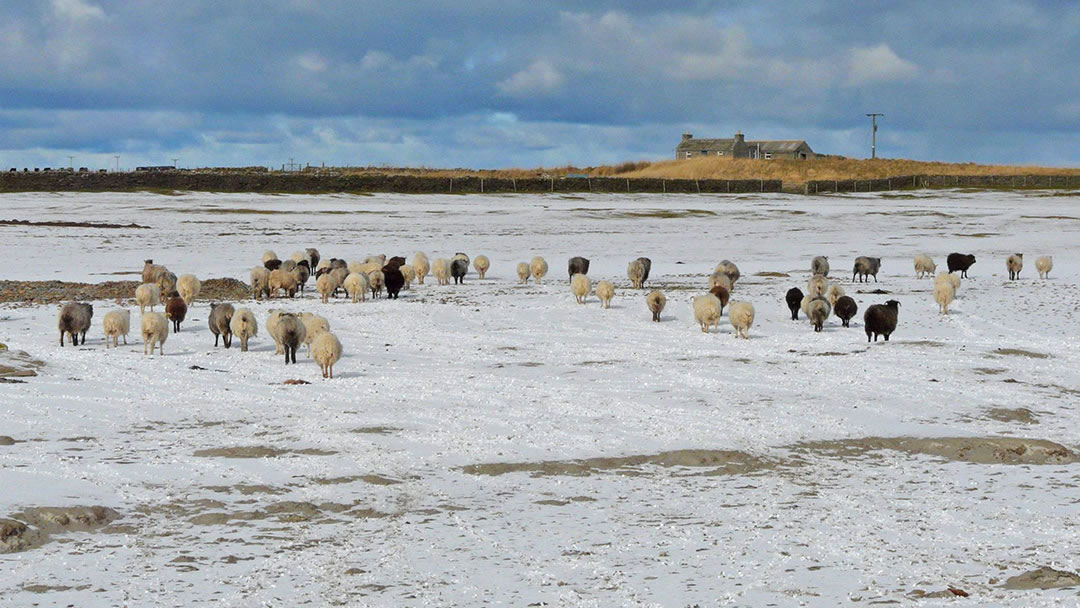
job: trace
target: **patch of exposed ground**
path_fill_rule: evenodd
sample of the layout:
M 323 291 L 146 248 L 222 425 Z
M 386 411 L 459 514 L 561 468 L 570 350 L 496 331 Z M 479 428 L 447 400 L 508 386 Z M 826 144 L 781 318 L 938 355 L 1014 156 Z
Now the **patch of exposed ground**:
M 188 521 L 195 525 L 223 525 L 235 521 L 252 521 L 270 519 L 284 523 L 308 522 L 315 523 L 331 523 L 337 521 L 333 516 L 339 514 L 355 518 L 377 518 L 389 515 L 369 508 L 358 508 L 354 505 L 328 502 L 318 504 L 299 501 L 282 501 L 268 505 L 263 509 L 258 510 L 225 512 L 221 511 L 206 512 L 193 517 Z
M 1038 419 L 1032 411 L 1026 408 L 992 408 L 987 411 L 987 417 L 993 420 L 1004 422 L 1016 422 L 1026 424 L 1038 424 Z
M 148 229 L 149 227 L 132 223 L 128 224 L 118 224 L 98 222 L 47 221 L 40 222 L 24 220 L 0 220 L 0 226 L 32 226 L 55 227 L 70 227 L 93 228 L 120 229 L 128 228 L 135 229 Z
M 784 278 L 791 277 L 788 273 L 772 271 L 764 271 L 753 274 L 753 276 L 760 277 L 767 277 Z
M 30 377 L 37 375 L 37 370 L 44 366 L 44 362 L 33 358 L 27 352 L 19 350 L 10 351 L 5 349 L 0 349 L 0 378 L 7 378 Z
M 108 281 L 101 283 L 82 283 L 58 281 L 0 281 L 0 303 L 47 304 L 72 301 L 125 300 L 134 298 L 134 293 L 139 281 Z M 220 278 L 203 281 L 199 297 L 204 300 L 242 300 L 251 297 L 250 287 L 241 281 L 230 278 Z
M 792 450 L 817 453 L 845 458 L 862 456 L 869 453 L 882 450 L 892 450 L 914 455 L 932 456 L 947 460 L 983 464 L 1026 464 L 1033 465 L 1074 463 L 1080 461 L 1076 453 L 1064 446 L 1047 440 L 1004 437 L 953 437 L 931 438 L 898 437 L 893 438 L 871 437 L 867 438 L 806 442 L 792 446 Z
M 46 543 L 50 535 L 74 531 L 87 531 L 100 528 L 119 518 L 119 513 L 112 509 L 100 506 L 76 506 L 72 507 L 33 507 L 12 515 L 10 519 L 0 519 L 0 554 L 27 550 Z
M 313 448 L 291 449 L 264 446 L 232 446 L 197 450 L 192 454 L 197 457 L 212 457 L 245 459 L 250 458 L 265 458 L 282 456 L 289 454 L 322 456 L 336 454 L 336 451 Z
M 536 476 L 558 475 L 583 476 L 604 472 L 634 476 L 648 473 L 642 468 L 647 466 L 672 467 L 696 467 L 707 468 L 706 475 L 731 475 L 750 474 L 776 468 L 780 463 L 774 460 L 758 457 L 744 452 L 719 450 L 679 450 L 649 455 L 637 455 L 618 457 L 601 457 L 577 460 L 559 461 L 489 463 L 470 465 L 460 468 L 465 473 L 475 475 L 499 475 L 518 472 L 526 472 Z
M 1080 575 L 1073 572 L 1057 570 L 1049 567 L 1042 567 L 1008 578 L 1003 585 L 1006 589 L 1019 590 L 1027 590 L 1038 589 L 1042 590 L 1076 586 L 1080 585 Z
M 1050 358 L 1050 355 L 1033 351 L 1015 348 L 997 348 L 992 354 L 1008 356 L 1018 356 L 1039 359 L 1045 359 Z

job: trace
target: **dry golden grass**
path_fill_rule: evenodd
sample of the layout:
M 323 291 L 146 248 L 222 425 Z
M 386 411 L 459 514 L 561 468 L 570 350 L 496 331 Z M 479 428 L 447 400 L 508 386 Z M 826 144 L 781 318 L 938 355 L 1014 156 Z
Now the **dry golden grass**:
M 896 176 L 915 175 L 1080 175 L 1080 168 L 1066 168 L 931 162 L 896 159 L 856 159 L 824 158 L 804 161 L 794 160 L 763 160 L 716 158 L 685 159 L 652 163 L 646 167 L 618 175 L 624 177 L 647 177 L 677 179 L 782 179 L 786 188 L 813 180 L 879 179 Z

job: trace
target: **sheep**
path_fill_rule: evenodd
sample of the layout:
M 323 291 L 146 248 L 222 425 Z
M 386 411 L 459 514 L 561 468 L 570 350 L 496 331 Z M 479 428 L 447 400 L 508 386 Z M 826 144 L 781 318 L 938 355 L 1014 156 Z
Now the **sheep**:
M 61 309 L 58 316 L 58 327 L 60 334 L 60 344 L 63 348 L 65 334 L 70 335 L 72 345 L 77 346 L 81 343 L 85 344 L 85 335 L 90 327 L 93 314 L 93 306 L 87 303 L 71 302 L 64 305 Z
M 316 278 L 327 272 L 331 269 L 329 260 L 321 260 L 316 266 Z
M 130 330 L 130 311 L 126 310 L 114 310 L 106 314 L 103 320 L 103 327 L 106 338 L 106 347 L 109 348 L 111 341 L 113 349 L 118 347 L 119 336 L 123 336 L 124 344 L 127 345 L 126 337 Z
M 401 289 L 405 283 L 404 277 L 399 267 L 397 267 L 389 264 L 382 269 L 383 278 L 383 282 L 387 291 L 387 297 L 390 299 L 397 299 Z
M 587 275 L 580 273 L 576 273 L 571 279 L 571 290 L 576 299 L 579 304 L 584 304 L 591 289 L 591 282 Z
M 415 269 L 410 265 L 404 264 L 399 267 L 399 269 L 403 276 L 404 280 L 404 289 L 411 289 L 411 283 L 415 280 L 416 276 Z
M 180 296 L 184 301 L 187 306 L 191 306 L 201 289 L 201 283 L 194 274 L 184 274 L 179 277 L 177 281 L 176 288 Z
M 282 354 L 284 351 L 278 336 L 277 327 L 281 315 L 284 311 L 277 309 L 269 309 L 265 328 L 267 332 L 274 341 L 275 343 L 275 354 Z
M 298 266 L 296 262 L 290 259 L 283 261 L 279 268 L 286 272 L 292 273 Z
M 587 275 L 590 265 L 590 261 L 584 257 L 578 256 L 574 256 L 568 260 L 568 274 L 572 281 L 574 275 L 579 274 Z
M 208 327 L 215 336 L 215 347 L 217 347 L 220 336 L 226 349 L 231 348 L 232 334 L 230 324 L 235 311 L 231 304 L 223 303 L 211 303 L 211 310 L 208 319 Z
M 331 269 L 330 275 L 335 279 L 336 286 L 334 291 L 335 295 L 338 288 L 343 288 L 343 284 L 349 273 L 348 269 L 344 267 L 339 267 Z M 368 272 L 370 278 L 370 273 L 379 270 L 375 268 Z
M 359 273 L 363 272 L 366 273 L 365 266 L 365 262 L 355 261 L 348 263 L 347 268 L 350 274 L 355 273 Z
M 1041 256 L 1036 259 L 1036 268 L 1041 279 L 1048 279 L 1048 276 L 1053 267 L 1053 263 L 1052 256 Z
M 369 274 L 369 288 L 372 294 L 373 299 L 378 298 L 381 294 L 382 290 L 385 285 L 385 274 L 381 271 L 377 270 Z
M 436 278 L 439 285 L 448 285 L 450 276 L 450 262 L 444 258 L 437 258 L 432 264 L 432 273 Z
M 331 271 L 341 268 L 347 270 L 348 264 L 346 260 L 342 259 L 334 258 L 329 259 L 329 267 Z M 378 264 L 377 262 L 364 262 L 367 263 L 371 263 Z
M 936 264 L 930 256 L 926 254 L 917 254 L 914 259 L 914 267 L 917 278 L 922 278 L 932 276 L 936 271 Z
M 723 314 L 723 309 L 728 305 L 730 298 L 730 291 L 722 285 L 717 285 L 710 289 L 710 293 L 718 298 L 720 305 L 721 314 Z
M 830 285 L 826 291 L 825 296 L 831 306 L 834 307 L 837 300 L 845 295 L 845 291 L 841 285 L 835 283 Z
M 342 357 L 342 345 L 335 335 L 327 331 L 320 334 L 311 345 L 309 349 L 313 357 L 320 366 L 324 378 L 333 378 L 333 365 Z
M 277 298 L 280 290 L 284 290 L 289 298 L 293 298 L 297 290 L 297 281 L 295 276 L 291 273 L 279 268 L 270 272 L 268 284 L 271 298 Z
M 709 278 L 709 285 L 710 289 L 717 286 L 723 286 L 730 292 L 733 286 L 731 281 L 727 274 L 726 274 L 721 271 L 714 271 Z
M 272 259 L 264 262 L 263 265 L 267 270 L 271 271 L 279 269 L 282 265 L 282 261 L 277 259 Z
M 968 278 L 967 271 L 976 261 L 975 256 L 970 254 L 962 254 L 953 252 L 947 256 L 947 262 L 948 272 L 952 273 L 956 271 L 960 271 L 963 278 Z
M 146 259 L 144 262 L 144 267 L 142 273 L 142 283 L 156 283 L 161 273 L 165 272 L 166 268 L 161 265 L 154 265 L 152 259 Z
M 1019 275 L 1023 267 L 1023 253 L 1014 253 L 1007 258 L 1006 265 L 1009 275 L 1010 280 L 1015 280 L 1019 278 Z
M 644 264 L 638 258 L 628 263 L 627 271 L 627 275 L 631 282 L 633 288 L 638 289 L 643 287 L 645 268 Z
M 328 303 L 328 299 L 336 290 L 339 286 L 335 277 L 333 274 L 328 273 L 319 277 L 316 283 L 316 288 L 320 295 L 324 304 Z M 360 275 L 367 276 L 362 273 L 355 273 L 349 276 L 358 276 Z M 348 292 L 348 287 L 345 288 Z M 356 301 L 354 295 L 354 302 Z
M 943 282 L 951 285 L 955 293 L 958 293 L 961 284 L 961 280 L 957 275 L 948 272 L 942 271 L 937 276 L 935 279 L 935 285 Z
M 934 287 L 933 295 L 935 302 L 939 305 L 939 309 L 940 314 L 948 315 L 948 307 L 955 297 L 955 291 L 951 284 L 943 281 L 944 282 L 937 282 Z
M 173 326 L 173 332 L 177 334 L 180 330 L 180 324 L 186 317 L 188 308 L 183 298 L 179 297 L 174 291 L 174 296 L 167 301 L 165 308 L 166 317 L 170 320 Z
M 811 266 L 811 271 L 812 275 L 819 275 L 827 277 L 830 269 L 827 256 L 817 256 L 812 259 Z
M 317 249 L 313 248 L 306 248 L 305 251 L 308 257 L 309 263 L 309 267 L 313 269 L 317 268 L 320 262 L 321 257 Z
M 388 266 L 400 269 L 400 267 L 406 264 L 406 258 L 399 256 L 394 256 L 388 259 L 384 266 Z
M 322 333 L 330 331 L 330 325 L 328 320 L 318 315 L 310 313 L 301 313 L 299 317 L 304 326 L 306 335 L 303 341 L 308 351 L 309 357 L 312 357 L 312 342 Z
M 136 288 L 135 293 L 136 302 L 140 308 L 140 313 L 143 314 L 148 306 L 152 312 L 156 304 L 160 303 L 160 288 L 157 284 L 149 283 L 144 283 Z
M 252 291 L 252 297 L 257 300 L 261 300 L 264 296 L 269 298 L 270 294 L 269 285 L 270 271 L 260 265 L 252 269 L 250 273 L 250 279 Z
M 726 259 L 721 261 L 719 265 L 714 270 L 724 273 L 729 278 L 731 285 L 730 289 L 737 282 L 741 275 L 737 266 L 729 260 Z
M 159 276 L 158 281 L 158 285 L 160 289 L 160 302 L 164 305 L 168 297 L 175 292 L 178 279 L 176 275 L 170 272 L 166 271 Z
M 485 255 L 478 255 L 473 262 L 474 267 L 478 274 L 479 279 L 481 280 L 485 279 L 486 273 L 490 267 L 490 259 Z
M 386 254 L 379 254 L 366 257 L 364 261 L 365 264 L 377 264 L 379 268 L 385 265 L 386 261 Z
M 450 273 L 454 280 L 455 284 L 463 284 L 466 275 L 468 270 L 468 262 L 464 259 L 456 257 L 450 262 Z
M 296 251 L 291 254 L 290 259 L 294 262 L 298 264 L 302 261 L 309 260 L 308 256 L 307 256 L 306 252 L 300 251 Z
M 871 305 L 864 314 L 864 321 L 865 331 L 870 343 L 872 335 L 875 343 L 879 335 L 884 336 L 885 342 L 889 341 L 890 334 L 895 330 L 898 320 L 898 311 L 900 304 L 897 300 L 889 300 L 882 304 Z
M 801 307 L 801 303 L 804 296 L 803 292 L 798 287 L 793 287 L 787 291 L 785 296 L 786 302 L 791 313 L 791 320 L 798 320 L 798 313 Z
M 416 280 L 419 285 L 423 285 L 425 276 L 430 272 L 430 264 L 426 255 L 422 252 L 417 252 L 414 256 L 412 265 L 416 273 Z
M 660 290 L 654 290 L 646 296 L 646 303 L 648 308 L 652 314 L 652 320 L 655 322 L 659 322 L 661 313 L 666 305 L 666 297 Z
M 257 336 L 258 326 L 256 319 L 252 311 L 247 308 L 239 308 L 234 313 L 230 321 L 230 329 L 232 335 L 240 339 L 242 352 L 248 352 L 248 342 L 251 337 Z
M 597 283 L 596 290 L 596 296 L 600 299 L 602 307 L 606 309 L 610 308 L 611 301 L 615 294 L 615 286 L 611 281 L 603 280 Z
M 299 346 L 306 339 L 306 330 L 304 325 L 296 315 L 291 313 L 280 313 L 275 327 L 276 331 L 275 340 L 280 343 L 284 352 L 286 365 L 290 363 L 296 364 L 296 351 Z
M 813 326 L 815 332 L 821 332 L 824 324 L 831 313 L 831 306 L 825 297 L 816 296 L 810 301 L 807 308 L 807 315 Z
M 752 304 L 746 301 L 732 301 L 728 312 L 729 320 L 735 332 L 735 337 L 741 337 L 748 340 L 748 331 L 752 327 L 755 315 L 755 310 Z
M 309 278 L 311 274 L 309 265 L 307 260 L 302 260 L 292 272 L 299 286 L 301 293 L 303 294 L 306 286 L 306 282 Z
M 692 301 L 695 320 L 700 324 L 703 333 L 709 333 L 710 329 L 714 325 L 718 327 L 722 315 L 720 307 L 720 300 L 712 293 L 694 297 Z
M 536 284 L 542 283 L 542 279 L 548 273 L 548 265 L 545 259 L 540 256 L 535 256 L 530 263 L 530 270 Z
M 836 316 L 841 319 L 843 327 L 849 327 L 849 320 L 854 317 L 858 310 L 858 306 L 853 298 L 845 295 L 837 299 L 833 309 Z
M 366 301 L 367 297 L 367 291 L 370 287 L 370 283 L 367 274 L 360 272 L 353 272 L 347 276 L 343 286 L 346 291 L 351 297 L 354 304 L 362 300 Z M 325 279 L 333 280 L 329 275 L 325 275 L 319 279 L 321 283 Z M 321 290 L 328 286 L 325 284 L 319 287 L 321 294 L 325 293 Z M 325 304 L 328 298 L 328 294 L 324 294 L 323 301 Z M 331 293 L 334 290 L 330 289 Z
M 144 355 L 153 356 L 155 343 L 159 350 L 159 354 L 163 356 L 163 346 L 169 334 L 169 323 L 165 315 L 161 313 L 151 312 L 142 315 L 141 320 L 141 333 L 144 344 Z
M 813 297 L 824 296 L 828 286 L 828 280 L 822 275 L 814 275 L 808 282 L 808 295 Z
M 636 259 L 641 262 L 645 269 L 644 273 L 641 280 L 643 288 L 644 282 L 648 280 L 651 270 L 651 259 L 646 257 L 640 257 Z
M 457 260 L 459 259 L 464 261 L 467 267 L 470 261 L 470 257 L 466 254 L 462 252 L 456 252 L 451 260 Z
M 264 264 L 269 261 L 278 260 L 278 257 L 275 252 L 271 250 L 268 250 L 263 253 L 262 260 Z
M 531 272 L 528 262 L 521 262 L 517 264 L 517 275 L 519 279 L 519 284 L 527 284 L 528 280 L 530 276 Z
M 865 282 L 868 276 L 873 276 L 877 283 L 877 273 L 879 272 L 881 264 L 881 258 L 877 258 L 865 256 L 860 256 L 856 258 L 854 265 L 852 282 L 855 282 L 856 276 L 861 277 L 861 282 Z

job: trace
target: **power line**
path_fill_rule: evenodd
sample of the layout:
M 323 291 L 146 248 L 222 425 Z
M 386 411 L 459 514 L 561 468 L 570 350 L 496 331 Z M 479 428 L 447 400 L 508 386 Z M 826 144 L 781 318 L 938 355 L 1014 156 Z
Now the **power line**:
M 877 122 L 876 123 L 878 117 L 883 117 L 886 115 L 882 113 L 869 113 L 865 115 L 872 118 L 872 159 L 876 159 L 876 134 L 878 129 Z

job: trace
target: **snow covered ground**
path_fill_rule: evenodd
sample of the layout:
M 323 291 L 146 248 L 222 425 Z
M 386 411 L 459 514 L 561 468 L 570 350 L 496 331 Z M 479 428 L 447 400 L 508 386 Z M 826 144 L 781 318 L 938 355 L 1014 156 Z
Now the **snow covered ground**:
M 42 547 L 0 556 L 0 605 L 342 605 L 831 606 L 847 604 L 1074 606 L 1077 589 L 1008 590 L 1004 580 L 1038 567 L 1080 570 L 1080 467 L 1072 453 L 1045 459 L 1032 447 L 972 457 L 989 438 L 1024 438 L 1080 447 L 1080 342 L 1075 338 L 1080 304 L 1080 196 L 1049 192 L 1010 193 L 938 191 L 837 196 L 282 196 L 215 194 L 0 194 L 0 219 L 138 223 L 147 230 L 0 226 L 0 279 L 98 281 L 136 278 L 146 257 L 179 274 L 243 279 L 268 248 L 283 258 L 304 247 L 351 260 L 375 253 L 490 256 L 492 268 L 483 282 L 471 270 L 465 286 L 417 285 L 396 301 L 321 303 L 312 291 L 296 302 L 248 303 L 262 324 L 272 306 L 324 315 L 346 348 L 333 380 L 323 380 L 311 359 L 287 367 L 262 329 L 248 353 L 212 347 L 207 302 L 197 302 L 179 334 L 169 335 L 164 356 L 143 357 L 136 307 L 127 347 L 106 351 L 100 320 L 117 302 L 94 302 L 94 324 L 85 346 L 59 348 L 55 306 L 0 305 L 0 342 L 46 363 L 26 384 L 0 384 L 0 433 L 17 441 L 0 449 L 0 519 L 37 506 L 103 505 L 122 517 L 100 530 L 54 534 Z M 832 317 L 822 333 L 790 319 L 783 298 L 789 286 L 805 287 L 813 255 L 829 255 L 833 273 L 861 308 L 849 330 Z M 706 289 L 708 273 L 726 257 L 743 271 L 732 297 L 753 302 L 758 314 L 749 341 L 733 339 L 726 315 L 719 333 L 705 335 L 694 323 L 688 300 Z M 911 258 L 927 251 L 943 269 L 951 251 L 974 253 L 978 259 L 948 316 L 938 315 L 930 279 L 916 280 Z M 594 295 L 581 307 L 569 292 L 565 263 L 574 254 L 592 259 L 591 278 L 616 281 L 614 306 L 604 311 Z M 669 298 L 661 323 L 652 323 L 642 291 L 630 290 L 625 264 L 641 254 L 654 260 L 648 288 L 661 288 Z M 893 341 L 867 344 L 861 310 L 892 297 L 903 303 Z M 883 257 L 879 284 L 851 284 L 850 267 L 857 254 Z M 517 285 L 516 263 L 544 255 L 552 268 L 544 284 Z M 1008 282 L 1004 259 L 1012 252 L 1026 253 L 1022 280 Z M 1039 254 L 1055 255 L 1051 279 L 1039 281 L 1033 262 Z M 895 439 L 970 438 L 968 446 Z M 972 596 L 954 599 L 950 585 Z

